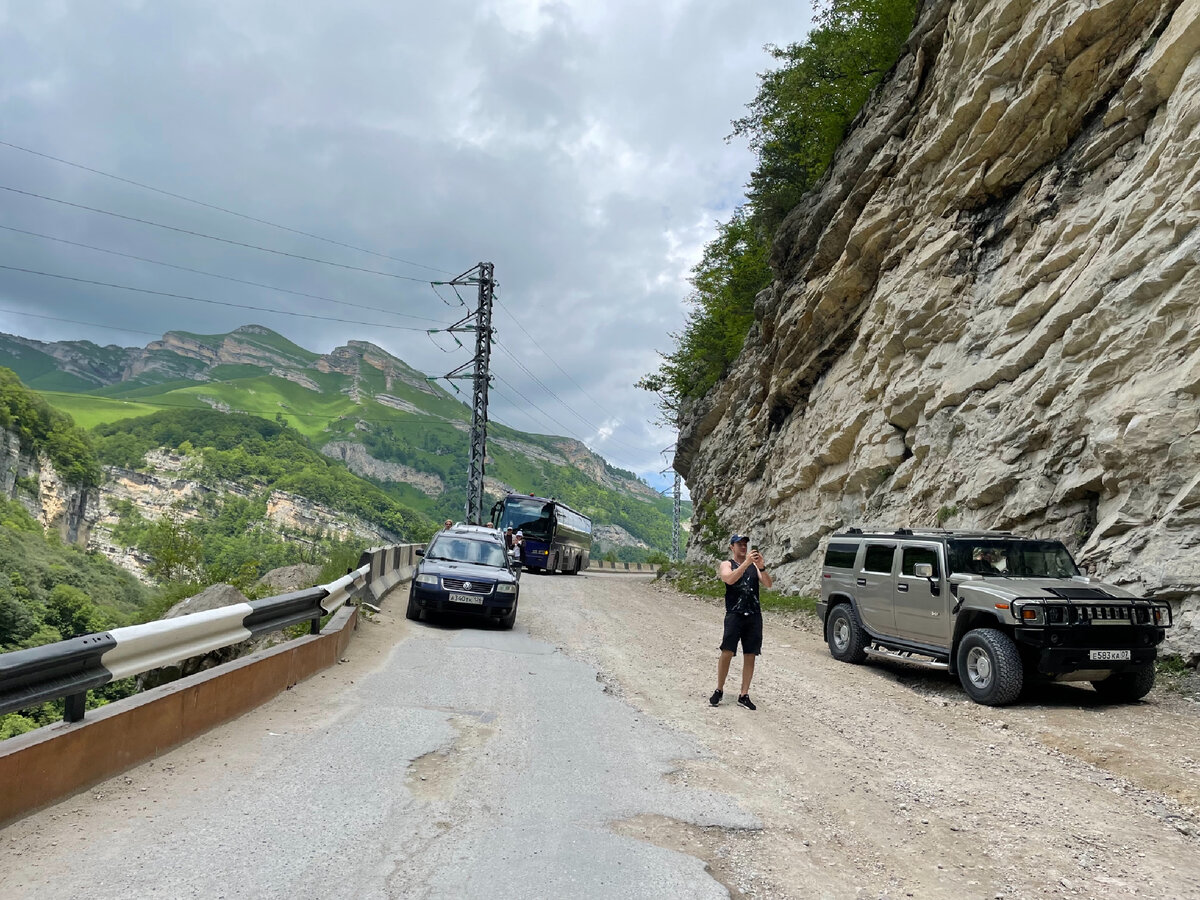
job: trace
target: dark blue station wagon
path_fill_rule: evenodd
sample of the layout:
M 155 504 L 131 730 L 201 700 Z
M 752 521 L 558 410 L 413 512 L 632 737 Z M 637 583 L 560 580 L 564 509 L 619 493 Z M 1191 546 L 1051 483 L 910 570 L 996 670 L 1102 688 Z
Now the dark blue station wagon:
M 499 532 L 476 527 L 467 526 L 448 529 L 437 534 L 424 552 L 416 551 L 423 557 L 414 573 L 406 615 L 408 619 L 419 620 L 425 612 L 443 612 L 470 615 L 497 622 L 502 628 L 511 629 L 515 622 L 518 603 L 519 575 L 512 567 Z

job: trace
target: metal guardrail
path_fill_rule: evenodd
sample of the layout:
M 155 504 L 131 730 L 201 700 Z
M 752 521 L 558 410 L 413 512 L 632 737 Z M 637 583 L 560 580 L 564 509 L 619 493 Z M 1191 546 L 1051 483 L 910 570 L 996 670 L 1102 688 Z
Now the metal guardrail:
M 79 637 L 43 646 L 0 654 L 0 715 L 64 697 L 64 721 L 77 722 L 83 718 L 88 691 L 118 680 L 242 642 L 248 639 L 309 620 L 313 635 L 320 631 L 320 618 L 339 609 L 366 588 L 377 599 L 398 582 L 411 575 L 413 544 L 367 550 L 360 559 L 360 568 L 329 584 L 276 596 Z

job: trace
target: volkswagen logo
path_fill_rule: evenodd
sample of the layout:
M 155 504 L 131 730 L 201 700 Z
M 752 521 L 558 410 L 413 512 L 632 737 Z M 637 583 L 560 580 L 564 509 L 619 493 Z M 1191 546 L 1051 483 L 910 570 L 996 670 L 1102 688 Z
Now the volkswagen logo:
M 472 583 L 468 581 L 463 584 L 465 590 L 470 590 L 472 587 Z

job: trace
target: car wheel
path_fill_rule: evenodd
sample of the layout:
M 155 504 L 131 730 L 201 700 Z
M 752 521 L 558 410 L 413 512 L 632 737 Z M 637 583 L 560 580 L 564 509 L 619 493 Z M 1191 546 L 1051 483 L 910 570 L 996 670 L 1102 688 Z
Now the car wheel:
M 1135 702 L 1146 696 L 1153 688 L 1155 681 L 1155 670 L 1153 665 L 1146 665 L 1130 671 L 1115 673 L 1105 679 L 1092 682 L 1093 688 L 1106 700 L 1113 702 Z
M 513 606 L 509 613 L 499 619 L 500 627 L 505 630 L 511 630 L 515 624 L 518 603 L 515 599 Z
M 830 613 L 827 620 L 827 629 L 828 643 L 831 654 L 837 660 L 850 663 L 861 663 L 866 659 L 865 648 L 867 641 L 867 636 L 852 607 L 847 603 L 840 603 Z
M 410 620 L 419 621 L 421 617 L 421 611 L 411 590 L 406 611 L 406 618 Z
M 1004 705 L 1013 702 L 1020 695 L 1025 679 L 1020 655 L 1014 642 L 1007 634 L 996 629 L 981 628 L 970 631 L 961 641 L 957 653 L 957 670 L 965 692 L 977 703 L 992 706 Z

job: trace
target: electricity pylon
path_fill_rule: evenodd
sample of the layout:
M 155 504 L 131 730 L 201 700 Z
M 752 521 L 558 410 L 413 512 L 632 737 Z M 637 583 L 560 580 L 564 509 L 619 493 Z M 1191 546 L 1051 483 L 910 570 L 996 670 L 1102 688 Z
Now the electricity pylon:
M 494 267 L 492 263 L 482 262 L 445 284 L 457 286 L 478 284 L 478 309 L 443 331 L 458 332 L 475 331 L 475 357 L 444 376 L 447 380 L 471 378 L 472 382 L 472 420 L 469 443 L 467 494 L 465 509 L 465 521 L 471 524 L 484 523 L 484 474 L 486 450 L 488 391 L 491 377 L 489 372 L 492 337 L 492 314 L 494 291 Z

